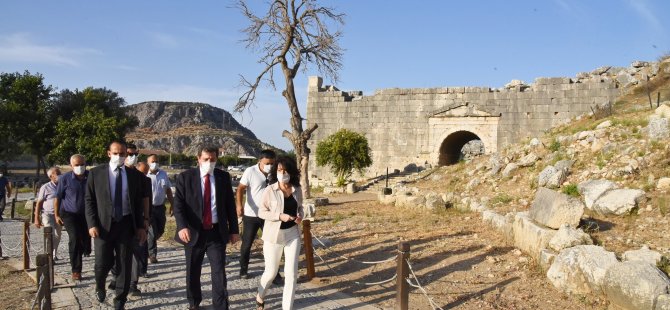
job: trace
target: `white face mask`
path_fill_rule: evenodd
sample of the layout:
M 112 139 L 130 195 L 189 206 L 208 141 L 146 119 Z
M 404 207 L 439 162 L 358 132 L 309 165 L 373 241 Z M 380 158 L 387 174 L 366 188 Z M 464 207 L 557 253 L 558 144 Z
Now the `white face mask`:
M 200 165 L 200 170 L 201 176 L 204 176 L 206 174 L 210 174 L 214 171 L 215 165 L 215 163 L 207 161 L 208 162 L 201 162 Z
M 73 170 L 76 175 L 80 175 L 84 174 L 85 170 L 85 166 L 81 165 L 83 166 L 75 166 L 73 169 Z
M 139 158 L 135 155 L 131 156 L 128 156 L 126 160 L 126 163 L 129 165 L 135 165 L 137 163 L 138 159 Z
M 263 172 L 267 174 L 268 173 L 270 173 L 272 166 L 273 165 L 264 165 L 263 170 Z
M 4 176 L 3 175 L 3 173 L 0 173 L 0 177 Z
M 149 163 L 149 166 L 151 171 L 155 171 L 157 170 L 159 166 L 157 162 L 152 162 L 154 163 Z
M 286 173 L 278 172 L 277 175 L 277 180 L 282 183 L 288 183 L 290 180 L 290 174 Z
M 119 167 L 123 165 L 126 158 L 119 155 L 111 155 L 110 162 L 109 161 L 110 166 L 115 167 Z

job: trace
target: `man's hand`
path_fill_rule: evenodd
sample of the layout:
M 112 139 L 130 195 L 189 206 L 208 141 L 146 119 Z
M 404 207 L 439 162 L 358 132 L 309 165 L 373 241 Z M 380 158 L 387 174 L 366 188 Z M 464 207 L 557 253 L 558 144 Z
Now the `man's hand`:
M 97 227 L 93 227 L 89 229 L 89 233 L 90 237 L 94 238 L 98 238 L 99 237 L 99 233 Z
M 182 228 L 178 233 L 179 236 L 182 241 L 186 243 L 190 242 L 190 231 L 187 229 L 189 228 Z
M 56 223 L 60 225 L 64 225 L 64 223 L 62 219 L 57 215 L 55 215 L 55 219 Z
M 41 228 L 42 226 L 40 220 L 39 220 L 37 215 L 35 216 L 35 220 L 34 224 L 36 228 Z
M 136 232 L 136 236 L 139 242 L 139 244 L 143 244 L 145 243 L 147 239 L 147 235 L 146 230 L 142 228 L 138 228 Z
M 302 217 L 299 216 L 295 218 L 295 222 L 296 224 L 300 224 L 302 221 L 303 220 Z
M 230 243 L 233 244 L 237 243 L 238 242 L 240 237 L 239 238 L 239 234 L 231 234 L 229 240 Z

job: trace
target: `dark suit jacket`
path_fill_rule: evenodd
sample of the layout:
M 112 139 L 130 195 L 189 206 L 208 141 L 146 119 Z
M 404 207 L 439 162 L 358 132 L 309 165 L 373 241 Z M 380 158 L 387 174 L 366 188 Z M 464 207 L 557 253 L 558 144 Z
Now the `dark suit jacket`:
M 202 188 L 199 168 L 195 168 L 184 171 L 177 176 L 173 210 L 177 226 L 175 240 L 183 244 L 183 241 L 179 238 L 178 233 L 182 228 L 188 228 L 191 235 L 191 241 L 186 245 L 191 246 L 195 245 L 203 228 L 202 222 L 203 206 Z M 218 228 L 224 242 L 227 243 L 229 234 L 239 234 L 235 205 L 230 176 L 227 172 L 218 169 L 214 169 L 215 186 L 216 196 L 216 207 L 218 218 Z
M 104 240 L 111 227 L 113 212 L 113 205 L 110 191 L 109 176 L 109 164 L 104 164 L 90 170 L 88 177 L 87 186 L 85 196 L 85 214 L 88 228 L 97 227 L 99 231 L 100 238 Z M 132 219 L 134 224 L 132 228 L 134 231 L 138 228 L 144 228 L 144 219 L 143 198 L 147 197 L 145 176 L 140 172 L 135 169 L 126 169 L 127 182 L 130 200 L 130 208 Z

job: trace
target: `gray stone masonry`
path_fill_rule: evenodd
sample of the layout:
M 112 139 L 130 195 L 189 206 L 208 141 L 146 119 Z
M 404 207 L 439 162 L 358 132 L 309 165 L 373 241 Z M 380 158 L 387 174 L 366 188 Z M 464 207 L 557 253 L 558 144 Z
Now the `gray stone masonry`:
M 364 96 L 361 91 L 341 91 L 329 86 L 323 86 L 321 77 L 310 77 L 308 84 L 307 113 L 307 127 L 315 123 L 319 126 L 308 143 L 312 153 L 310 160 L 310 176 L 328 180 L 333 177 L 327 167 L 316 167 L 315 155 L 317 143 L 341 128 L 346 128 L 365 135 L 372 151 L 373 166 L 368 169 L 364 177 L 372 177 L 383 174 L 387 168 L 401 170 L 411 164 L 423 167 L 442 165 L 441 156 L 450 149 L 462 147 L 470 137 L 459 137 L 459 133 L 468 132 L 482 140 L 486 153 L 492 153 L 508 145 L 529 137 L 536 137 L 552 127 L 561 124 L 579 115 L 590 113 L 592 107 L 612 103 L 619 93 L 616 83 L 607 79 L 577 80 L 563 77 L 551 78 L 539 78 L 527 87 L 516 87 L 509 89 L 495 89 L 484 87 L 395 88 L 376 90 L 373 95 Z

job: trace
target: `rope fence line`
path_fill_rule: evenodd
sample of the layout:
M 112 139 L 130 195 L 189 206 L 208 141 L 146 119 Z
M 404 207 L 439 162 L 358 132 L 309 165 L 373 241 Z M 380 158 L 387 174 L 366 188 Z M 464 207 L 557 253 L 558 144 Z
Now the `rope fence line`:
M 427 299 L 433 310 L 440 309 L 438 310 L 443 310 L 433 299 L 433 298 L 429 296 L 425 288 L 420 284 L 419 280 L 414 271 L 411 264 L 408 259 L 406 259 L 407 266 L 408 266 L 411 274 L 411 278 L 413 278 L 416 283 L 416 285 L 411 282 L 409 278 L 406 279 L 407 282 L 411 287 L 418 288 L 423 294 Z
M 387 259 L 378 261 L 362 261 L 352 258 L 347 257 L 334 252 L 327 247 L 316 235 L 313 235 L 313 236 L 317 242 L 323 246 L 324 250 L 328 251 L 328 252 L 340 257 L 346 260 L 357 262 L 363 264 L 367 264 L 374 265 L 388 262 L 395 261 L 396 260 L 398 256 L 396 255 Z
M 343 275 L 339 273 L 326 262 L 321 255 L 319 255 L 316 251 L 314 252 L 321 261 L 325 264 L 327 268 L 337 276 L 343 277 L 344 278 L 348 281 L 360 285 L 370 286 L 379 285 L 390 282 L 394 281 L 397 277 L 397 274 L 395 274 L 389 279 L 384 280 L 376 282 L 363 282 L 352 280 Z

